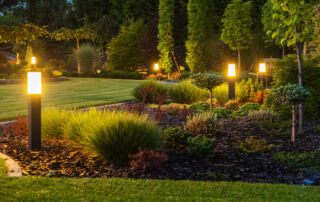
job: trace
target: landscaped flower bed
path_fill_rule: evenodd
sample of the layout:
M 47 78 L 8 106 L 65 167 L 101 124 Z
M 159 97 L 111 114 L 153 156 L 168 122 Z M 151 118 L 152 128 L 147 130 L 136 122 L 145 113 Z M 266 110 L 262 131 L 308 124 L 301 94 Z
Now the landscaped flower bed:
M 163 146 L 159 148 L 159 156 L 164 152 L 167 156 L 167 161 L 163 163 L 160 169 L 144 171 L 135 170 L 131 169 L 128 160 L 117 162 L 106 160 L 86 150 L 79 144 L 67 139 L 53 140 L 47 139 L 43 141 L 43 151 L 33 152 L 28 150 L 27 139 L 24 122 L 22 118 L 14 127 L 14 131 L 9 128 L 13 126 L 2 126 L 0 130 L 0 151 L 14 158 L 22 168 L 25 175 L 32 176 L 81 177 L 113 177 L 136 178 L 165 179 L 182 179 L 216 181 L 218 180 L 231 181 L 301 184 L 305 178 L 313 177 L 319 169 L 319 154 L 320 138 L 319 123 L 306 123 L 306 132 L 297 135 L 296 145 L 290 144 L 290 136 L 287 132 L 286 124 L 276 132 L 273 133 L 268 124 L 258 120 L 258 114 L 233 118 L 229 117 L 219 118 L 220 127 L 218 132 L 214 134 L 207 132 L 206 136 L 215 141 L 212 152 L 207 155 L 197 156 L 190 151 L 190 140 L 184 141 L 185 137 L 177 140 L 177 144 L 169 144 L 165 138 Z M 160 116 L 158 123 L 160 128 L 175 127 L 183 127 L 187 122 L 187 112 L 192 113 L 180 105 L 163 105 L 159 111 L 156 106 L 147 107 L 144 111 L 148 114 L 150 119 Z M 141 104 L 126 104 L 116 110 L 125 111 L 139 108 Z M 297 157 L 291 153 L 303 154 Z

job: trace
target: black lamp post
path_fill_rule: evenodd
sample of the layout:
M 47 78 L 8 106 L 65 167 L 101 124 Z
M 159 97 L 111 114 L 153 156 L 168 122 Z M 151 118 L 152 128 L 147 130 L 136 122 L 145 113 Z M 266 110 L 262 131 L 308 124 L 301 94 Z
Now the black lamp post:
M 41 83 L 41 72 L 28 72 L 28 119 L 29 139 L 28 141 L 29 145 L 29 149 L 32 150 L 41 150 L 41 94 L 42 90 Z M 32 57 L 32 59 L 31 63 L 33 66 L 37 63 L 35 57 Z
M 229 100 L 231 100 L 235 99 L 235 82 L 236 72 L 236 68 L 235 64 L 229 64 L 228 67 L 228 72 L 229 88 Z

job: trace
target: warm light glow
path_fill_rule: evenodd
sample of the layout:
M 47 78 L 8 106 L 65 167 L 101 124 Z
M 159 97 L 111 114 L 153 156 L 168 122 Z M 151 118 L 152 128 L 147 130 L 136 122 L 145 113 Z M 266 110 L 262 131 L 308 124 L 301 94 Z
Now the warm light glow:
M 36 64 L 36 57 L 32 57 L 31 60 L 31 64 Z
M 266 64 L 265 63 L 261 63 L 259 66 L 259 72 L 261 73 L 265 73 L 266 71 Z
M 42 93 L 41 84 L 41 72 L 28 72 L 28 94 L 40 94 Z
M 235 77 L 236 75 L 236 68 L 235 64 L 229 64 L 228 67 L 228 76 L 231 77 Z
M 159 70 L 159 64 L 156 63 L 154 67 L 154 68 L 156 71 Z

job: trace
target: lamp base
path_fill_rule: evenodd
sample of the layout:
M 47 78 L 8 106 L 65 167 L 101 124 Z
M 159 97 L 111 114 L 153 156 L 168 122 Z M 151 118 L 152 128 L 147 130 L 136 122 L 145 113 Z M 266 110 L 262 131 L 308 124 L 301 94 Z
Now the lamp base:
M 29 95 L 28 102 L 28 123 L 29 137 L 28 141 L 30 150 L 41 150 L 41 95 L 35 94 L 31 94 L 33 95 Z

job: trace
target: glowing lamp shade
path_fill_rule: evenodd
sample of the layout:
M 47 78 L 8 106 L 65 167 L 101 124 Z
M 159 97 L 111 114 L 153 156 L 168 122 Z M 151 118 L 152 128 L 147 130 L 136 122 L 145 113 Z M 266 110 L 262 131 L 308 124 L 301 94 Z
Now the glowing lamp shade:
M 155 70 L 159 70 L 159 64 L 155 64 L 154 68 Z
M 31 60 L 31 64 L 36 64 L 36 57 L 32 57 Z
M 266 71 L 266 64 L 265 63 L 261 63 L 259 66 L 259 72 L 261 73 L 265 73 Z
M 40 94 L 42 93 L 41 80 L 41 72 L 28 72 L 28 94 Z
M 235 64 L 229 64 L 228 67 L 228 76 L 231 77 L 235 77 L 236 75 L 236 71 Z

